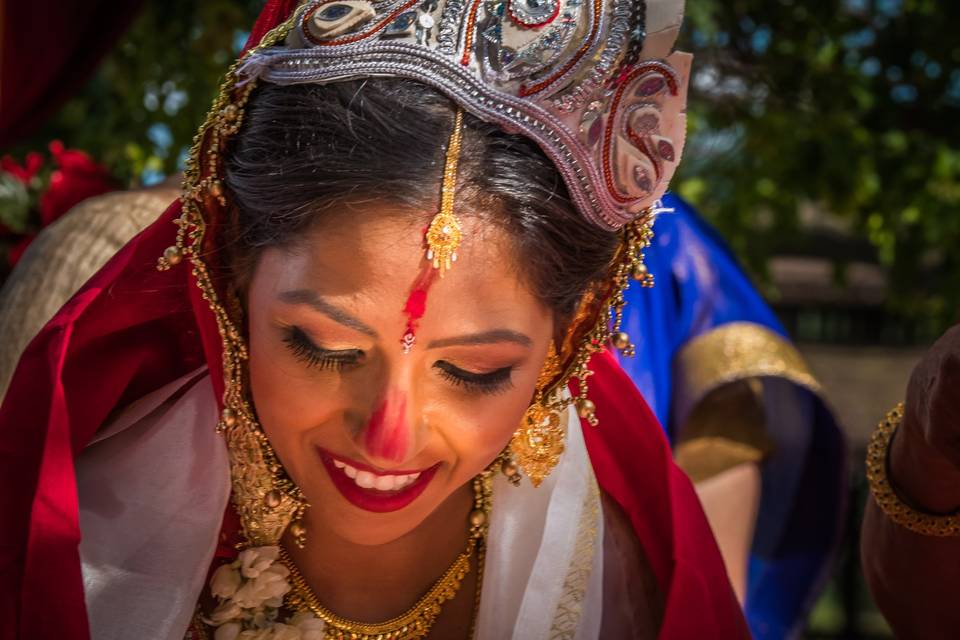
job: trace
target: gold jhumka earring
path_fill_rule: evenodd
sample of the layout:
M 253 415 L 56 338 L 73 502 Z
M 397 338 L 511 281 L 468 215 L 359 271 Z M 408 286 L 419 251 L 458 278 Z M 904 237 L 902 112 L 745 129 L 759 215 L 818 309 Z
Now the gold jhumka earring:
M 546 477 L 557 464 L 564 450 L 565 422 L 562 414 L 549 408 L 543 393 L 549 384 L 560 372 L 560 361 L 554 343 L 551 342 L 546 360 L 538 379 L 534 400 L 523 416 L 520 426 L 513 436 L 509 445 L 509 450 L 513 459 L 535 487 L 539 486 Z M 514 473 L 507 477 L 518 478 Z
M 578 416 L 593 426 L 597 425 L 596 406 L 588 397 L 588 378 L 592 373 L 588 367 L 590 357 L 610 344 L 628 356 L 634 356 L 635 349 L 628 334 L 622 331 L 622 318 L 625 301 L 624 294 L 632 278 L 645 288 L 653 287 L 654 279 L 644 264 L 644 251 L 651 243 L 653 218 L 651 214 L 623 227 L 621 247 L 613 266 L 607 291 L 592 292 L 586 296 L 564 340 L 560 352 L 552 342 L 539 377 L 533 401 L 527 410 L 502 457 L 502 472 L 514 484 L 520 484 L 519 470 L 527 476 L 534 487 L 538 487 L 557 465 L 564 450 L 565 432 L 565 414 L 571 405 L 575 405 Z M 577 396 L 565 392 L 572 379 L 577 381 Z

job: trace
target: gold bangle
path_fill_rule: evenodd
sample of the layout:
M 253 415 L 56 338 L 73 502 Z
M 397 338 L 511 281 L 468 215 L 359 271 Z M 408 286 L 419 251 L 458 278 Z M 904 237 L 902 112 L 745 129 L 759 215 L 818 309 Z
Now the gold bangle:
M 879 424 L 872 435 L 867 449 L 866 466 L 866 473 L 872 493 L 877 504 L 890 520 L 911 531 L 925 536 L 947 537 L 960 535 L 960 512 L 943 515 L 925 513 L 910 506 L 896 493 L 888 478 L 888 454 L 891 441 L 903 418 L 904 404 L 900 402 Z

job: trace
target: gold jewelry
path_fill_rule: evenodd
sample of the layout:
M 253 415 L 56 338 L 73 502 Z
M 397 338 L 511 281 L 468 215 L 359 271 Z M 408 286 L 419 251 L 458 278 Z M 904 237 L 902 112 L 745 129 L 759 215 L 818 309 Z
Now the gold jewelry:
M 534 401 L 527 409 L 521 421 L 521 425 L 514 434 L 509 445 L 509 451 L 515 461 L 530 480 L 534 487 L 538 487 L 558 463 L 564 449 L 565 426 L 561 409 L 556 408 L 557 402 L 547 403 L 543 391 L 557 375 L 560 369 L 560 363 L 555 344 L 551 341 L 547 356 L 538 378 Z
M 544 401 L 541 393 L 525 413 L 520 426 L 511 439 L 510 448 L 517 462 L 534 487 L 538 487 L 557 465 L 564 450 L 565 429 L 560 411 L 552 408 Z
M 326 623 L 325 637 L 331 640 L 414 640 L 426 637 L 442 610 L 442 605 L 456 596 L 464 578 L 470 570 L 470 559 L 477 550 L 478 577 L 470 637 L 472 637 L 479 607 L 483 572 L 485 541 L 489 525 L 489 517 L 492 500 L 492 467 L 473 479 L 474 507 L 469 516 L 470 529 L 466 548 L 441 577 L 417 603 L 406 612 L 383 623 L 364 623 L 349 620 L 335 614 L 321 604 L 286 551 L 281 548 L 280 559 L 290 571 L 290 581 L 292 588 L 285 598 L 285 606 L 293 612 L 309 611 Z
M 520 468 L 513 456 L 509 443 L 498 458 L 496 462 L 500 462 L 500 469 L 503 476 L 514 486 L 519 486 L 521 481 Z
M 178 227 L 176 245 L 166 248 L 156 267 L 162 271 L 175 266 L 188 259 L 192 266 L 192 274 L 214 314 L 222 340 L 224 393 L 222 410 L 217 430 L 225 435 L 231 465 L 232 499 L 239 515 L 246 545 L 255 546 L 277 545 L 288 526 L 297 546 L 305 545 L 306 532 L 301 517 L 308 505 L 300 489 L 289 478 L 259 425 L 247 394 L 246 365 L 248 350 L 240 330 L 240 306 L 237 300 L 228 300 L 230 309 L 223 305 L 209 268 L 203 259 L 206 224 L 205 211 L 217 207 L 224 208 L 227 203 L 223 184 L 219 178 L 221 171 L 220 152 L 229 138 L 238 132 L 243 121 L 244 107 L 254 87 L 253 83 L 238 87 L 236 72 L 239 60 L 228 72 L 215 102 L 196 138 L 186 167 L 181 200 L 183 213 L 176 223 Z M 292 19 L 269 32 L 254 51 L 279 43 L 292 26 Z
M 903 418 L 904 406 L 901 402 L 886 415 L 885 419 L 879 423 L 868 444 L 866 463 L 866 473 L 873 496 L 877 504 L 890 520 L 909 530 L 922 535 L 941 537 L 960 536 L 960 512 L 943 515 L 925 513 L 908 505 L 898 495 L 889 481 L 888 472 L 888 460 L 890 444 Z
M 457 174 L 462 142 L 463 111 L 457 108 L 453 128 L 446 151 L 440 210 L 432 220 L 426 233 L 427 252 L 425 257 L 432 262 L 433 268 L 438 269 L 441 278 L 457 259 L 457 251 L 462 239 L 462 228 L 459 220 L 454 213 L 454 206 L 457 181 Z
M 591 292 L 586 296 L 564 339 L 560 353 L 551 345 L 538 381 L 535 395 L 508 447 L 509 451 L 536 488 L 557 465 L 564 450 L 565 429 L 563 423 L 566 411 L 573 403 L 579 416 L 593 426 L 597 425 L 596 406 L 588 397 L 589 359 L 610 344 L 628 356 L 634 356 L 635 349 L 628 334 L 621 330 L 626 290 L 632 277 L 646 288 L 652 287 L 655 281 L 644 265 L 644 250 L 651 244 L 653 218 L 652 214 L 637 222 L 629 224 L 622 230 L 622 245 L 612 267 L 612 275 L 606 291 Z M 578 393 L 575 397 L 565 393 L 568 383 L 577 378 Z

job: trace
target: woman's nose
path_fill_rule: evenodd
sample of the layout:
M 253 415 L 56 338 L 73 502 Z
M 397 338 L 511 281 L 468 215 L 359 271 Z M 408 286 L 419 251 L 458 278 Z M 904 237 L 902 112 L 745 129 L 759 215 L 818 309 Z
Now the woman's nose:
M 410 460 L 415 451 L 417 436 L 416 420 L 411 415 L 409 397 L 404 391 L 396 389 L 388 389 L 376 405 L 360 437 L 360 443 L 372 463 L 383 468 L 390 468 Z

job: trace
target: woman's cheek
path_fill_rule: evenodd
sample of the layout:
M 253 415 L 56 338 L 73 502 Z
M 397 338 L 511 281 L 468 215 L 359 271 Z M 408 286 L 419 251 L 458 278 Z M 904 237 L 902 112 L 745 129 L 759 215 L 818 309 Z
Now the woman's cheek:
M 251 349 L 250 368 L 252 398 L 260 423 L 284 465 L 292 473 L 296 474 L 309 461 L 299 460 L 303 447 L 302 439 L 305 433 L 324 422 L 329 411 L 329 401 L 334 396 L 318 389 L 316 376 L 310 376 L 302 365 L 291 361 L 289 353 L 273 352 L 268 348 L 257 353 L 254 342 Z
M 482 407 L 473 406 L 470 410 L 462 410 L 455 413 L 447 412 L 448 416 L 456 416 L 451 421 L 448 417 L 445 421 L 451 431 L 444 437 L 456 450 L 464 468 L 473 475 L 483 470 L 506 446 L 517 429 L 529 403 L 527 394 L 514 391 L 508 394 L 493 396 L 484 402 Z

